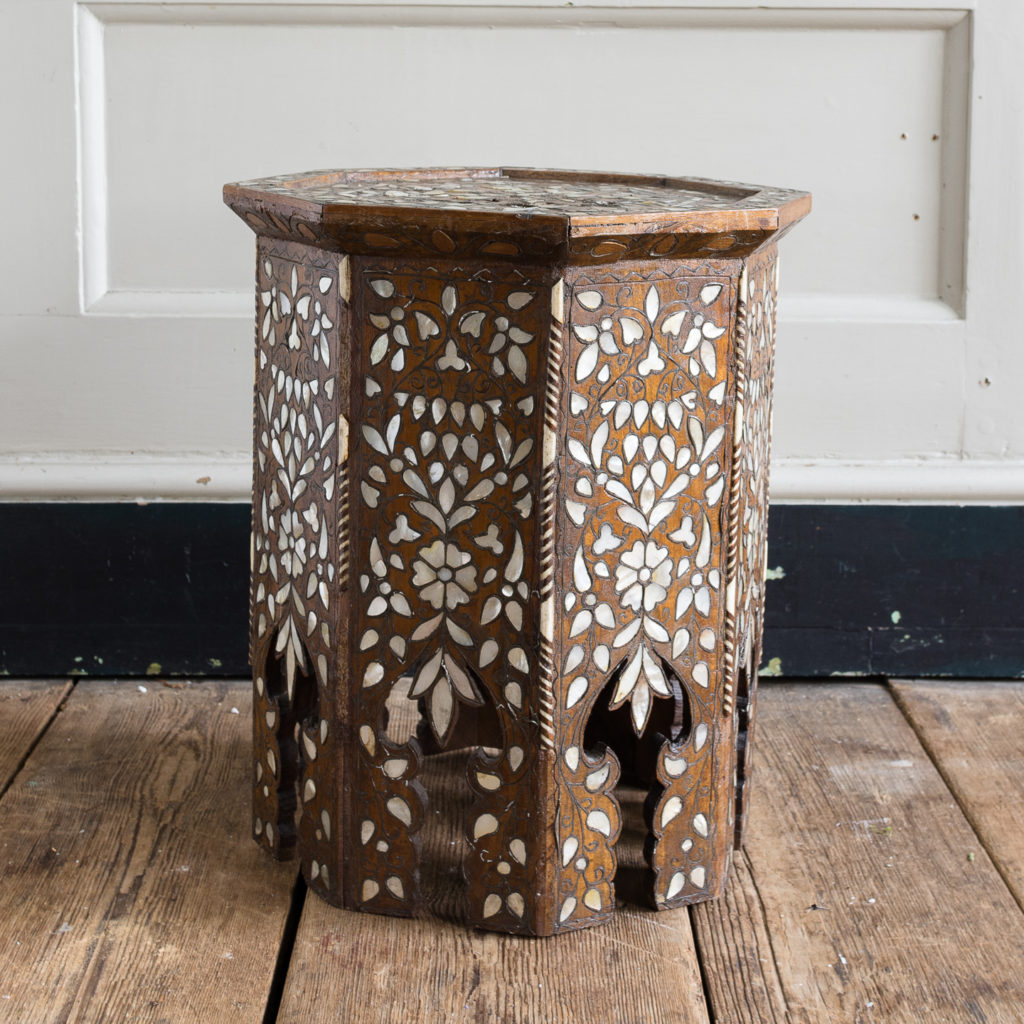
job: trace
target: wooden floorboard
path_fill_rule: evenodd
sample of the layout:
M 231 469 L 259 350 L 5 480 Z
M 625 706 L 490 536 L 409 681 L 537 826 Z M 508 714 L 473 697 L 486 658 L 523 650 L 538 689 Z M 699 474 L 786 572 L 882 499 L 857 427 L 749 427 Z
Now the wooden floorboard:
M 1019 903 L 1024 908 L 1024 682 L 900 681 L 891 684 L 897 700 L 930 755 Z
M 695 908 L 693 915 L 715 1022 L 852 1022 L 856 1024 L 940 1022 L 1019 1024 L 1024 1017 L 1024 916 L 928 756 L 885 688 L 873 685 L 792 685 L 765 687 L 759 698 L 752 809 L 746 845 L 725 900 Z
M 27 681 L 5 681 L 0 684 L 0 794 L 4 793 L 32 747 L 45 730 L 63 700 L 71 690 L 72 684 L 66 681 L 31 680 Z
M 414 1022 L 758 1024 L 1019 1024 L 1024 1018 L 1024 917 L 1009 888 L 1020 869 L 1022 686 L 1001 684 L 892 684 L 899 701 L 882 685 L 765 685 L 759 700 L 752 812 L 747 840 L 722 901 L 658 915 L 629 901 L 629 878 L 639 869 L 639 792 L 621 791 L 625 822 L 619 911 L 605 928 L 535 941 L 475 932 L 462 924 L 457 839 L 467 812 L 461 752 L 428 759 L 425 770 L 435 812 L 425 832 L 429 913 L 414 922 L 344 912 L 307 897 L 294 947 L 283 944 L 287 971 L 278 1022 Z M 261 1022 L 286 928 L 295 867 L 273 863 L 249 840 L 250 691 L 247 683 L 210 683 L 181 687 L 82 680 L 59 710 L 66 684 L 0 685 L 0 772 L 15 773 L 0 808 L 0 1021 L 31 1024 L 72 1021 Z
M 0 803 L 0 1020 L 37 1024 L 50 1021 L 261 1022 L 290 901 L 295 868 L 267 860 L 249 839 L 249 684 L 212 682 L 190 687 L 81 681 L 21 769 Z
M 424 890 L 431 911 L 418 920 L 401 920 L 334 909 L 311 895 L 304 908 L 278 1019 L 283 1024 L 316 1021 L 345 1021 L 354 1024 L 404 1024 L 435 1022 L 513 1024 L 694 1024 L 708 1021 L 688 912 L 660 914 L 626 903 L 606 926 L 552 938 L 534 939 L 477 932 L 465 925 L 459 871 L 460 836 L 466 820 L 465 751 L 428 759 L 423 774 L 434 812 L 424 834 Z M 636 873 L 641 861 L 641 794 L 637 789 L 624 799 L 624 834 L 634 841 L 620 844 L 620 874 Z
M 363 1022 L 491 1022 L 532 1024 L 678 1022 L 708 1021 L 686 913 L 665 921 L 650 914 L 626 908 L 605 928 L 538 940 L 474 932 L 461 923 L 432 918 L 404 921 L 335 910 L 311 898 L 305 908 L 278 1021 L 288 1023 L 329 1021 Z

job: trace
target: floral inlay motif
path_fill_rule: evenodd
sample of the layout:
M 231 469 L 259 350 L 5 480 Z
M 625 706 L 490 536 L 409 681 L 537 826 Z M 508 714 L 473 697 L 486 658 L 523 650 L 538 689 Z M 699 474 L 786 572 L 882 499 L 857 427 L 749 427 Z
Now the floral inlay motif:
M 650 612 L 665 599 L 672 576 L 672 561 L 668 556 L 668 548 L 659 546 L 653 541 L 644 542 L 637 540 L 630 550 L 621 555 L 619 565 L 616 569 L 616 589 L 620 594 L 620 601 L 624 607 L 638 611 Z
M 428 602 L 436 609 L 444 607 L 451 610 L 469 602 L 471 593 L 475 592 L 477 570 L 471 563 L 472 555 L 450 543 L 446 544 L 438 539 L 428 547 L 420 549 L 418 558 L 411 563 L 414 573 L 412 585 L 420 588 L 420 597 Z
M 305 875 L 316 890 L 329 894 L 337 860 L 329 842 L 330 814 L 320 795 L 321 767 L 330 738 L 325 708 L 320 708 L 318 689 L 327 684 L 338 640 L 338 621 L 345 599 L 342 534 L 348 522 L 336 506 L 345 487 L 347 425 L 333 373 L 337 363 L 339 313 L 342 308 L 337 257 L 299 245 L 264 241 L 259 248 L 257 287 L 257 363 L 254 427 L 256 474 L 253 505 L 251 605 L 255 719 L 258 733 L 255 785 L 254 832 L 259 840 L 280 856 L 296 842 L 295 803 L 300 800 Z
M 769 467 L 778 259 L 775 248 L 749 263 L 740 279 L 741 338 L 738 365 L 737 402 L 742 410 L 742 429 L 737 438 L 729 522 L 730 602 L 725 645 L 726 684 L 723 713 L 734 716 L 739 757 L 736 766 L 736 841 L 740 841 L 745 823 L 746 795 L 753 727 L 756 674 L 760 663 L 769 493 Z
M 356 475 L 363 541 L 354 561 L 360 595 L 355 674 L 360 683 L 357 713 L 362 731 L 374 736 L 373 751 L 364 744 L 360 786 L 367 808 L 380 807 L 372 835 L 386 827 L 388 837 L 360 844 L 367 893 L 405 913 L 408 901 L 385 883 L 395 856 L 380 857 L 382 841 L 396 857 L 398 843 L 412 872 L 416 867 L 412 836 L 422 813 L 422 799 L 413 785 L 417 757 L 411 746 L 393 747 L 377 725 L 389 692 L 402 678 L 411 679 L 410 698 L 419 699 L 437 744 L 446 745 L 463 710 L 489 703 L 497 710 L 504 746 L 499 756 L 475 754 L 469 773 L 481 796 L 470 830 L 472 849 L 467 869 L 488 873 L 494 886 L 476 912 L 481 919 L 508 914 L 513 930 L 523 924 L 528 889 L 522 813 L 502 790 L 525 773 L 524 751 L 534 746 L 530 680 L 538 644 L 537 623 L 530 613 L 531 570 L 526 555 L 534 547 L 541 407 L 535 396 L 543 385 L 543 354 L 537 342 L 547 324 L 546 288 L 517 272 L 480 272 L 468 281 L 440 271 L 377 272 L 369 268 L 361 280 L 365 330 L 364 394 Z M 414 889 L 413 873 L 403 878 L 403 894 Z
M 327 294 L 336 283 L 331 274 L 324 273 L 314 282 L 304 282 L 300 285 L 298 264 L 293 264 L 290 273 L 283 279 L 275 277 L 269 260 L 264 260 L 263 270 L 267 278 L 267 286 L 258 293 L 262 309 L 261 336 L 264 343 L 284 339 L 291 350 L 300 350 L 304 340 L 310 342 L 310 354 L 314 361 L 322 361 L 324 368 L 330 367 L 330 349 L 326 334 L 334 325 L 324 308 Z
M 667 277 L 641 269 L 611 278 L 579 276 L 571 301 L 571 342 L 567 363 L 568 413 L 563 482 L 564 540 L 573 554 L 563 597 L 563 728 L 572 736 L 599 698 L 612 710 L 627 705 L 636 735 L 644 733 L 657 701 L 687 700 L 693 716 L 690 731 L 665 744 L 678 759 L 686 746 L 686 779 L 669 779 L 677 792 L 710 772 L 711 745 L 706 742 L 713 711 L 710 685 L 721 647 L 723 556 L 719 536 L 729 461 L 727 444 L 729 341 L 732 296 L 728 274 Z M 591 762 L 583 751 L 574 755 L 584 778 L 573 771 L 565 781 L 566 804 L 575 801 L 580 810 L 565 822 L 565 837 L 583 832 L 599 847 L 617 834 L 617 809 L 595 803 L 614 775 L 608 760 Z M 569 858 L 563 867 L 563 884 L 573 903 L 566 921 L 595 911 L 583 898 L 595 886 L 590 859 Z M 693 835 L 687 848 L 691 868 L 670 897 L 668 877 L 656 883 L 660 901 L 691 893 L 708 857 L 707 836 Z M 597 883 L 601 898 L 590 901 L 607 907 L 611 896 Z M 667 824 L 679 814 L 674 804 L 663 815 Z
M 275 651 L 285 657 L 287 688 L 290 696 L 297 671 L 312 669 L 324 684 L 331 639 L 329 630 L 330 590 L 336 575 L 329 527 L 334 521 L 333 511 L 325 515 L 336 491 L 338 418 L 332 381 L 322 383 L 299 372 L 298 361 L 306 354 L 328 370 L 331 360 L 328 329 L 334 326 L 321 303 L 337 290 L 336 272 L 327 266 L 313 268 L 269 255 L 261 259 L 262 283 L 258 296 L 262 310 L 259 355 L 261 385 L 256 390 L 256 456 L 264 488 L 255 498 L 254 570 L 261 579 L 253 588 L 257 638 L 263 636 L 275 621 L 279 625 Z M 311 666 L 307 666 L 307 649 L 315 630 L 325 646 Z
M 723 283 L 698 279 L 688 284 L 683 281 L 639 283 L 630 288 L 636 305 L 617 294 L 615 302 L 598 287 L 575 292 L 576 316 L 572 328 L 577 344 L 569 401 L 571 417 L 567 451 L 574 465 L 574 492 L 587 502 L 571 497 L 565 503 L 567 518 L 583 530 L 574 558 L 573 578 L 582 609 L 571 611 L 570 639 L 593 629 L 614 630 L 614 635 L 594 645 L 598 679 L 629 654 L 613 697 L 615 705 L 630 699 L 636 731 L 643 732 L 651 708 L 650 693 L 671 696 L 661 660 L 683 658 L 689 650 L 716 644 L 713 625 L 697 629 L 689 613 L 696 592 L 700 595 L 696 610 L 708 617 L 711 609 L 708 575 L 715 532 L 711 520 L 724 491 L 726 325 L 721 314 Z M 681 548 L 689 553 L 675 561 L 668 553 Z M 591 519 L 584 511 L 597 505 L 602 514 Z M 588 313 L 596 314 L 590 322 L 576 322 Z M 574 422 L 586 427 L 577 437 Z

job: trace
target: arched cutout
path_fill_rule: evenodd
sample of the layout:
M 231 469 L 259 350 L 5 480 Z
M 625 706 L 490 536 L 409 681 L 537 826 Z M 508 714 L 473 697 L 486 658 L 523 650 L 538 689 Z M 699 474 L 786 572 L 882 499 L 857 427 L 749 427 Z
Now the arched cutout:
M 397 683 L 406 699 L 415 701 L 421 720 L 416 731 L 422 752 L 429 753 L 468 744 L 468 740 L 460 744 L 452 741 L 459 725 L 460 713 L 467 708 L 477 708 L 484 704 L 485 687 L 479 677 L 458 653 L 441 644 L 424 648 L 412 663 L 403 669 L 403 674 Z M 467 734 L 464 727 L 459 734 Z
M 474 704 L 459 698 L 455 702 L 450 732 L 442 746 L 429 720 L 429 710 L 425 698 L 406 698 L 407 704 L 414 701 L 418 716 L 414 739 L 424 754 L 418 778 L 424 788 L 432 812 L 426 815 L 420 835 L 422 856 L 420 863 L 422 896 L 434 913 L 446 919 L 464 921 L 470 916 L 469 892 L 466 868 L 471 852 L 468 837 L 471 823 L 479 812 L 481 793 L 466 778 L 473 778 L 478 770 L 489 770 L 502 759 L 509 739 L 503 733 L 493 693 L 473 667 L 460 660 L 459 666 L 466 674 L 480 701 Z
M 610 707 L 619 679 L 630 658 L 624 658 L 609 676 L 589 716 L 584 732 L 584 748 L 589 751 L 597 749 L 600 744 L 606 744 L 615 752 L 622 769 L 622 784 L 648 787 L 655 781 L 655 760 L 666 738 L 676 744 L 684 742 L 692 728 L 692 711 L 689 694 L 673 666 L 663 658 L 658 657 L 671 692 L 671 697 L 654 696 L 649 717 L 641 735 L 637 736 L 633 724 L 628 700 L 613 711 Z
M 496 708 L 479 674 L 471 665 L 461 664 L 480 700 L 475 704 L 460 699 L 454 704 L 452 728 L 446 741 L 442 746 L 428 720 L 425 700 L 419 700 L 420 723 L 416 732 L 424 754 L 428 755 L 471 747 L 488 749 L 501 747 L 501 729 Z
M 277 823 L 280 855 L 287 856 L 296 845 L 298 836 L 298 818 L 301 807 L 299 787 L 306 761 L 301 735 L 303 729 L 316 730 L 320 715 L 319 687 L 312 668 L 312 660 L 304 645 L 300 645 L 301 657 L 294 663 L 290 695 L 287 676 L 287 659 L 285 653 L 278 651 L 280 632 L 278 628 L 271 636 L 264 668 L 264 677 L 267 695 L 277 714 L 273 730 L 278 746 L 277 809 Z
M 631 656 L 625 657 L 609 676 L 591 711 L 584 732 L 584 748 L 597 756 L 606 744 L 621 765 L 621 776 L 612 793 L 621 813 L 621 831 L 615 849 L 617 865 L 615 880 L 616 900 L 641 905 L 649 905 L 651 884 L 650 858 L 654 845 L 651 824 L 653 810 L 664 791 L 656 773 L 658 756 L 666 743 L 681 744 L 689 738 L 693 720 L 691 697 L 679 674 L 667 660 L 655 654 L 669 688 L 670 697 L 653 693 L 649 715 L 641 734 L 637 736 L 628 699 L 614 710 L 610 708 L 622 674 Z

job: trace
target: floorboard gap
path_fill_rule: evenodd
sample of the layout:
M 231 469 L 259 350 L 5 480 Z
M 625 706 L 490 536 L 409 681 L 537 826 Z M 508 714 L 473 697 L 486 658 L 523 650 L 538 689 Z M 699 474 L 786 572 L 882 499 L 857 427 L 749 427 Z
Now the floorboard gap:
M 948 776 L 925 735 L 916 726 L 913 717 L 904 703 L 900 694 L 891 684 L 891 680 L 886 680 L 886 688 L 900 712 L 914 733 L 929 760 L 940 776 L 950 795 L 954 800 L 972 830 L 979 845 L 985 852 L 1008 891 L 1020 909 L 1024 913 L 1024 899 L 1018 896 L 1002 864 L 983 836 L 978 824 L 970 809 L 961 799 L 954 786 L 954 781 Z
M 276 1024 L 301 917 L 307 893 L 307 887 L 300 870 L 297 875 L 284 927 L 262 1021 L 262 1024 Z
M 708 1024 L 716 1024 L 716 1018 L 705 961 L 703 955 L 699 930 L 696 923 L 694 905 L 689 905 L 687 909 L 694 948 L 696 955 Z
M 75 680 L 69 679 L 66 684 L 68 688 L 64 695 L 30 743 L 25 751 L 6 780 L 0 779 L 0 800 L 2 800 L 29 759 L 58 716 L 64 709 L 77 684 Z

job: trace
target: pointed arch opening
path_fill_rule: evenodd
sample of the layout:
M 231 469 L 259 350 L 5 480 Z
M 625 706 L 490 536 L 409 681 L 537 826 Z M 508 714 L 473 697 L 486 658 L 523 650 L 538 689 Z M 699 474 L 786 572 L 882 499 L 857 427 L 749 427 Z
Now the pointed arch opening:
M 478 671 L 465 659 L 445 650 L 432 686 L 422 687 L 434 652 L 427 650 L 412 663 L 390 692 L 386 706 L 386 728 L 388 739 L 395 744 L 414 744 L 422 755 L 417 780 L 425 790 L 427 814 L 418 836 L 420 845 L 420 895 L 436 915 L 452 920 L 466 921 L 470 910 L 463 862 L 467 852 L 467 831 L 478 795 L 466 780 L 477 761 L 500 757 L 503 745 L 502 730 L 494 697 Z M 440 704 L 434 691 L 443 686 L 452 698 L 450 710 Z M 422 681 L 417 694 L 417 680 Z
M 320 717 L 320 690 L 308 650 L 287 624 L 274 630 L 267 650 L 263 674 L 267 697 L 276 716 L 272 731 L 277 742 L 277 820 L 279 856 L 289 857 L 297 844 L 302 801 L 299 789 L 307 759 L 302 738 L 303 729 L 315 734 Z
M 642 731 L 637 733 L 629 699 L 613 707 L 620 679 L 630 658 L 624 658 L 609 676 L 589 716 L 584 733 L 584 748 L 589 751 L 597 749 L 602 744 L 610 747 L 618 757 L 622 772 L 620 785 L 649 787 L 655 779 L 655 762 L 662 745 L 668 740 L 675 744 L 685 742 L 692 729 L 693 716 L 690 696 L 678 673 L 668 661 L 658 656 L 658 662 L 668 685 L 670 696 L 655 695 Z
M 656 774 L 657 759 L 665 743 L 682 744 L 689 738 L 693 727 L 693 711 L 691 697 L 677 670 L 664 657 L 654 654 L 669 691 L 668 696 L 654 693 L 643 729 L 637 733 L 635 718 L 628 699 L 614 706 L 621 678 L 630 660 L 629 655 L 612 671 L 591 711 L 584 731 L 584 748 L 595 755 L 607 746 L 618 759 L 622 771 L 613 793 L 621 812 L 622 828 L 616 847 L 617 865 L 615 887 L 617 901 L 642 906 L 650 906 L 651 871 L 649 859 L 653 841 L 651 825 L 653 811 L 664 790 Z

